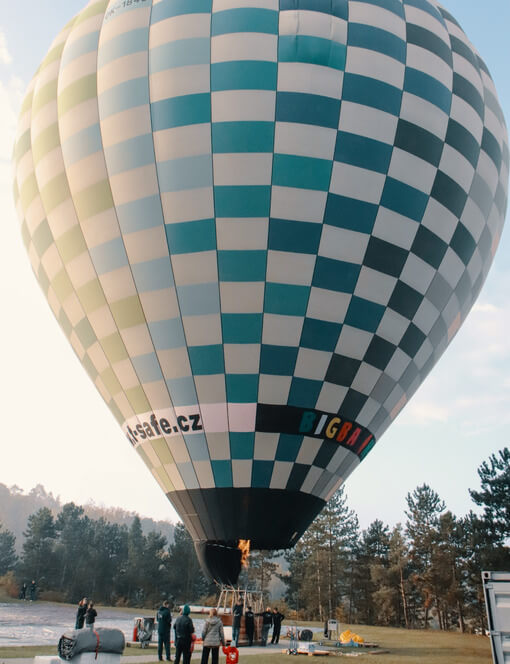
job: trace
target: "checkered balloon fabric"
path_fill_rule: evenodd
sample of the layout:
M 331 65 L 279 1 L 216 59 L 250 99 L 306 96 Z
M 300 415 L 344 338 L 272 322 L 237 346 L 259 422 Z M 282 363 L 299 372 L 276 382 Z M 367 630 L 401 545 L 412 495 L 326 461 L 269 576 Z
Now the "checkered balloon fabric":
M 485 280 L 500 237 L 506 209 L 509 154 L 505 122 L 488 69 L 454 18 L 434 0 L 92 0 L 58 35 L 34 77 L 22 108 L 14 153 L 14 192 L 25 245 L 37 278 L 58 321 L 91 379 L 134 446 L 197 540 L 248 536 L 261 544 L 265 531 L 250 536 L 248 519 L 228 533 L 218 526 L 222 508 L 211 491 L 256 491 L 309 498 L 311 519 L 378 440 L 439 359 L 471 308 Z M 295 541 L 307 524 L 285 534 L 286 544 Z

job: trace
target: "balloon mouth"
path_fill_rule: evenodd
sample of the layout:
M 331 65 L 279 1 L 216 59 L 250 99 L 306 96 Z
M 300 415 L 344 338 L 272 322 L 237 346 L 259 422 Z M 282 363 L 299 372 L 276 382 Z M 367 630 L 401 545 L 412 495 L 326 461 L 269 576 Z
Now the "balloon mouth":
M 228 585 L 232 586 L 236 585 L 242 566 L 242 552 L 238 545 L 237 541 L 222 542 L 220 541 L 199 541 L 194 544 L 199 562 L 203 571 L 210 580 L 222 585 Z
M 236 585 L 242 566 L 242 548 L 246 552 L 248 545 L 251 550 L 272 550 L 287 549 L 293 546 L 325 504 L 324 500 L 314 495 L 288 489 L 274 489 L 251 487 L 235 488 L 229 487 L 211 489 L 194 489 L 174 491 L 167 494 L 192 536 L 200 565 L 207 579 L 225 585 Z

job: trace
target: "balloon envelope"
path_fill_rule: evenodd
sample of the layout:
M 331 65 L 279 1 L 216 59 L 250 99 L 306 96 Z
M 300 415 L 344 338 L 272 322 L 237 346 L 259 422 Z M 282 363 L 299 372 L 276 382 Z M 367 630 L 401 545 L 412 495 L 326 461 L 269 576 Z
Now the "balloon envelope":
M 292 547 L 328 499 L 374 445 L 431 370 L 468 313 L 487 275 L 501 232 L 507 201 L 508 151 L 505 124 L 490 75 L 454 18 L 433 0 L 105 0 L 90 3 L 58 35 L 32 82 L 22 109 L 14 154 L 16 199 L 24 240 L 37 278 L 63 330 L 109 408 L 189 529 L 205 568 L 218 580 L 235 583 L 239 569 L 238 540 L 250 540 L 253 548 Z

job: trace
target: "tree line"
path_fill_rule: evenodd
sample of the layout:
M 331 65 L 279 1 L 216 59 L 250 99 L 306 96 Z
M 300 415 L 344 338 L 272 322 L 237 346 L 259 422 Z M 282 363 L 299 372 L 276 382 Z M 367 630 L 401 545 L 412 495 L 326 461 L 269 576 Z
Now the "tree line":
M 510 451 L 505 447 L 478 468 L 480 490 L 470 490 L 471 499 L 480 509 L 459 518 L 449 511 L 440 496 L 426 483 L 416 488 L 406 496 L 405 521 L 391 528 L 378 519 L 361 531 L 355 512 L 349 507 L 343 488 L 336 493 L 293 549 L 283 552 L 252 551 L 249 567 L 240 575 L 239 585 L 266 592 L 278 577 L 284 585 L 285 612 L 294 611 L 300 619 L 324 620 L 337 617 L 341 622 L 422 628 L 434 625 L 441 629 L 480 630 L 485 628 L 485 609 L 481 580 L 481 570 L 510 570 Z M 164 597 L 173 597 L 176 602 L 203 602 L 217 591 L 201 573 L 191 538 L 182 524 L 176 524 L 172 543 L 156 529 L 144 535 L 139 517 L 135 516 L 130 526 L 88 516 L 82 507 L 68 502 L 55 517 L 48 507 L 41 508 L 28 517 L 21 553 L 16 553 L 14 533 L 0 526 L 0 576 L 7 573 L 18 583 L 35 579 L 46 598 L 74 602 L 84 596 L 111 605 L 154 606 Z
M 175 525 L 173 542 L 169 543 L 164 535 L 154 530 L 144 535 L 140 518 L 135 515 L 130 526 L 109 522 L 103 517 L 95 519 L 86 515 L 83 508 L 71 502 L 64 505 L 55 518 L 49 507 L 42 507 L 28 517 L 21 554 L 17 556 L 13 532 L 0 527 L 0 576 L 10 573 L 10 584 L 14 591 L 24 582 L 36 581 L 40 598 L 51 600 L 75 602 L 85 596 L 93 598 L 96 603 L 121 606 L 154 606 L 164 598 L 172 597 L 177 601 L 189 601 L 189 598 L 207 594 L 210 586 L 200 571 L 192 540 L 181 523 Z
M 510 570 L 510 450 L 504 448 L 481 465 L 478 472 L 481 483 L 481 490 L 470 490 L 470 495 L 475 504 L 481 508 L 481 515 L 470 511 L 466 516 L 458 517 L 448 510 L 438 494 L 425 483 L 406 495 L 405 523 L 391 528 L 376 518 L 366 530 L 360 530 L 356 514 L 349 508 L 342 488 L 331 500 L 294 548 L 285 554 L 289 569 L 283 577 L 287 585 L 286 602 L 303 617 L 323 620 L 335 617 L 346 623 L 371 624 L 417 628 L 426 628 L 433 624 L 440 629 L 485 630 L 485 608 L 481 578 L 481 570 Z
M 59 496 L 55 496 L 39 484 L 26 493 L 19 487 L 15 485 L 9 487 L 4 484 L 0 483 L 0 523 L 16 537 L 16 552 L 20 554 L 23 540 L 23 533 L 27 526 L 28 517 L 42 507 L 48 507 L 55 517 L 64 506 Z M 94 519 L 104 518 L 109 522 L 124 524 L 129 527 L 133 521 L 135 513 L 118 508 L 105 507 L 89 501 L 83 507 L 85 514 Z M 162 533 L 170 543 L 173 539 L 173 524 L 168 521 L 158 521 L 145 517 L 141 517 L 142 531 L 146 534 L 153 530 Z

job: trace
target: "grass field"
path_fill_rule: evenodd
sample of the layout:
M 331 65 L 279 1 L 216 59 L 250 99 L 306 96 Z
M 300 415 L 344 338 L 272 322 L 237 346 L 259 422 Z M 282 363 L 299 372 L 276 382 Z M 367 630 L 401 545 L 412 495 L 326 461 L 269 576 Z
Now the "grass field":
M 492 664 L 492 659 L 489 639 L 485 637 L 455 633 L 433 631 L 396 629 L 392 628 L 361 626 L 352 626 L 351 629 L 362 636 L 368 642 L 376 642 L 383 650 L 388 650 L 389 654 L 370 655 L 369 651 L 356 658 L 360 662 L 376 660 L 381 660 L 386 664 Z M 328 661 L 337 661 L 345 658 L 329 656 Z M 254 661 L 252 664 L 259 664 Z
M 6 659 L 17 658 L 32 658 L 39 655 L 58 655 L 56 646 L 47 646 L 43 645 L 41 646 L 32 646 L 4 647 L 0 646 L 0 662 L 2 662 Z
M 487 637 L 433 631 L 411 630 L 363 626 L 351 626 L 352 630 L 364 637 L 365 641 L 377 643 L 381 649 L 388 652 L 378 654 L 372 653 L 369 649 L 350 650 L 347 656 L 354 657 L 360 662 L 381 662 L 381 664 L 491 664 L 492 660 L 489 641 Z M 25 647 L 0 647 L 0 662 L 13 658 L 28 658 L 37 655 L 47 655 L 56 654 L 56 646 Z M 293 657 L 283 654 L 266 654 L 248 655 L 249 650 L 240 648 L 240 662 L 245 661 L 249 664 L 277 664 L 297 660 L 311 661 L 303 656 Z M 342 655 L 330 655 L 326 660 L 331 663 L 345 661 L 346 653 Z M 125 650 L 124 656 L 143 655 L 141 649 L 131 648 Z M 146 662 L 154 663 L 154 650 Z M 191 661 L 198 663 L 200 654 L 196 654 Z M 286 641 L 281 642 L 282 649 L 286 648 Z
M 56 645 L 42 645 L 40 646 L 34 646 L 4 647 L 0 646 L 0 664 L 6 659 L 27 658 L 32 658 L 39 655 L 58 655 Z M 124 652 L 123 656 L 138 656 L 148 653 L 138 648 L 126 648 Z M 151 649 L 149 655 L 156 655 L 156 649 Z

